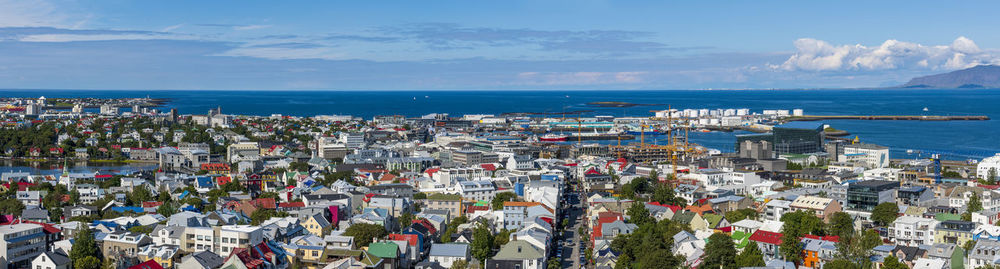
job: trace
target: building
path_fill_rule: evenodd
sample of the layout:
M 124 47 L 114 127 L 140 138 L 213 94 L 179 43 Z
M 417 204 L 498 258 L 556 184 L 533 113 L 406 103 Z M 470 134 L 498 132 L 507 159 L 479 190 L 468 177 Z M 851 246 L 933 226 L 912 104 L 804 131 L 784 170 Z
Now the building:
M 33 259 L 29 268 L 44 269 L 69 269 L 71 266 L 71 262 L 70 258 L 66 255 L 59 252 L 45 252 Z
M 789 154 L 804 154 L 825 152 L 824 146 L 823 123 L 819 122 L 792 122 L 784 124 L 778 125 L 772 128 L 772 133 L 766 134 L 761 134 L 741 135 L 737 136 L 736 150 L 742 154 L 741 148 L 748 141 L 758 142 L 763 141 L 770 142 L 774 155 Z
M 446 268 L 451 268 L 453 263 L 453 262 L 461 260 L 469 261 L 469 245 L 462 243 L 436 243 L 431 246 L 428 258 L 430 261 L 435 262 Z
M 211 251 L 220 255 L 228 257 L 236 248 L 246 248 L 263 242 L 263 233 L 260 227 L 247 225 L 227 225 L 225 226 L 203 227 L 187 227 L 181 236 L 180 245 L 181 250 L 190 253 L 200 251 Z
M 989 180 L 991 176 L 996 177 L 1000 176 L 1000 152 L 995 155 L 990 157 L 985 158 L 977 164 L 976 175 L 979 179 Z
M 44 227 L 37 224 L 22 223 L 18 224 L 0 226 L 0 235 L 4 236 L 0 244 L 0 252 L 3 256 L 0 259 L 0 268 L 22 268 L 30 266 L 33 259 L 41 254 L 46 250 Z
M 886 202 L 895 202 L 896 189 L 900 186 L 900 182 L 892 181 L 870 180 L 848 184 L 847 193 L 847 209 L 866 212 L 871 212 L 878 204 Z
M 889 148 L 887 147 L 873 144 L 861 143 L 857 144 L 843 145 L 843 153 L 838 156 L 838 161 L 860 165 L 868 169 L 881 168 L 885 168 L 889 166 L 890 157 L 889 156 Z
M 115 260 L 119 260 L 123 257 L 131 257 L 137 255 L 143 247 L 152 244 L 152 239 L 145 234 L 128 232 L 129 231 L 116 231 L 106 235 L 105 237 L 99 239 L 102 252 L 105 258 Z
M 247 160 L 255 161 L 259 159 L 260 155 L 260 149 L 258 143 L 254 142 L 239 142 L 231 145 L 227 147 L 227 153 L 226 158 L 230 163 L 242 161 Z
M 792 210 L 799 210 L 815 212 L 816 216 L 825 221 L 829 221 L 829 217 L 834 213 L 841 211 L 841 206 L 835 199 L 813 196 L 799 196 L 789 205 Z
M 898 245 L 909 246 L 916 247 L 920 245 L 933 245 L 935 237 L 934 235 L 938 222 L 937 220 L 917 217 L 907 216 L 904 215 L 896 219 L 888 228 L 888 239 Z
M 515 239 L 502 246 L 499 252 L 491 259 L 487 260 L 485 269 L 541 269 L 546 268 L 545 260 L 546 254 L 540 249 L 526 241 L 519 240 Z
M 765 209 L 762 216 L 764 220 L 780 221 L 781 217 L 786 213 L 792 211 L 791 206 L 792 201 L 780 200 L 771 200 L 765 204 Z
M 973 239 L 973 230 L 975 229 L 976 223 L 972 222 L 955 220 L 947 220 L 939 223 L 935 229 L 935 243 L 939 243 L 954 244 L 962 247 L 968 241 Z

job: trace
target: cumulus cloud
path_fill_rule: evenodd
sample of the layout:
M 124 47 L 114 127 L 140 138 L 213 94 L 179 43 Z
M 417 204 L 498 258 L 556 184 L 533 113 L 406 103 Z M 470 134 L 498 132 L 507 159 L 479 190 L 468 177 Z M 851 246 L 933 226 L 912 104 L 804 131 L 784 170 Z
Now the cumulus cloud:
M 965 37 L 959 37 L 949 45 L 925 45 L 909 42 L 894 40 L 888 40 L 877 46 L 871 47 L 859 44 L 851 45 L 834 45 L 822 40 L 807 38 L 798 39 L 793 43 L 797 51 L 781 64 L 769 66 L 775 69 L 790 71 L 800 70 L 811 71 L 877 70 L 908 69 L 918 68 L 923 69 L 961 69 L 983 64 L 995 64 L 1000 63 L 1000 55 L 993 52 L 980 49 L 972 40 Z

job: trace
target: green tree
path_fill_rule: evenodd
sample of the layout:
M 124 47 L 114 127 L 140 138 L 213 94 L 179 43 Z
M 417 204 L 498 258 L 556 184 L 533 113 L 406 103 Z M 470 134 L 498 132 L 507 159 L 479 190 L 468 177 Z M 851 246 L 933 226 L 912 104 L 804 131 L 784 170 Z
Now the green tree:
M 482 261 L 491 256 L 491 252 L 493 247 L 493 236 L 491 232 L 485 223 L 480 222 L 477 226 L 473 231 L 473 240 L 471 243 L 471 252 L 472 256 L 476 258 L 476 260 Z
M 750 219 L 754 220 L 758 217 L 758 213 L 756 210 L 749 208 L 745 208 L 737 210 L 730 211 L 725 213 L 725 219 L 731 223 L 734 223 L 738 221 L 746 219 Z
M 127 196 L 128 200 L 131 205 L 139 206 L 144 202 L 152 200 L 153 196 L 149 189 L 144 186 L 139 186 L 134 188 Z
M 789 233 L 785 233 L 782 237 L 782 241 L 779 247 L 779 251 L 780 255 L 785 261 L 792 262 L 797 264 L 801 260 L 801 256 L 802 247 L 799 240 L 799 237 Z
M 373 239 L 386 237 L 387 233 L 385 229 L 382 225 L 361 223 L 360 223 L 349 226 L 345 231 L 344 235 L 353 237 L 355 242 L 355 247 L 367 246 L 374 241 Z
M 663 204 L 672 205 L 676 205 L 680 206 L 686 204 L 686 200 L 680 197 L 677 197 L 675 193 L 673 188 L 668 184 L 664 183 L 659 183 L 654 190 L 652 195 L 651 200 Z
M 73 268 L 80 269 L 101 269 L 101 261 L 97 258 L 93 256 L 87 256 L 80 259 L 73 259 Z
M 841 237 L 845 237 L 849 236 L 854 233 L 854 227 L 853 218 L 848 214 L 844 212 L 835 212 L 830 216 L 830 220 L 827 226 L 827 234 Z
M 679 258 L 670 251 L 666 249 L 657 249 L 644 256 L 640 259 L 640 266 L 636 268 L 646 268 L 650 269 L 655 268 L 680 268 L 681 264 L 683 260 Z
M 882 269 L 909 269 L 909 267 L 905 264 L 901 262 L 894 256 L 890 255 L 891 256 L 885 257 L 883 264 Z
M 706 243 L 703 258 L 701 265 L 702 268 L 717 268 L 734 269 L 738 268 L 736 263 L 737 251 L 732 239 L 724 234 L 720 233 L 714 233 L 708 238 L 708 242 Z
M 286 212 L 279 212 L 273 209 L 258 209 L 251 214 L 251 225 L 259 225 L 265 221 L 273 217 L 287 217 L 289 214 Z
M 92 232 L 88 229 L 80 229 L 80 231 L 76 233 L 72 247 L 69 254 L 69 259 L 76 261 L 84 259 L 86 257 L 99 257 L 100 253 Z
M 397 218 L 397 226 L 401 228 L 406 227 L 410 225 L 414 219 L 414 215 L 410 212 L 406 212 L 402 214 Z
M 848 260 L 844 259 L 835 259 L 831 261 L 824 264 L 823 268 L 826 269 L 861 269 L 856 264 Z
M 967 204 L 967 212 L 971 214 L 972 213 L 981 211 L 983 208 L 979 195 L 975 193 L 973 193 L 969 200 Z
M 547 264 L 547 269 L 561 269 L 562 267 L 559 259 L 555 258 L 550 258 Z
M 627 211 L 630 222 L 635 223 L 633 224 L 641 225 L 654 222 L 654 219 L 650 215 L 649 210 L 645 207 L 644 203 L 638 202 L 634 202 L 631 207 Z
M 871 219 L 880 226 L 884 226 L 888 224 L 893 222 L 898 216 L 899 209 L 897 204 L 894 202 L 886 202 L 878 205 L 874 208 L 872 212 Z
M 494 210 L 502 210 L 503 208 L 503 203 L 509 201 L 514 201 L 517 195 L 511 192 L 501 192 L 496 194 L 494 198 L 492 199 L 491 204 Z
M 749 267 L 762 267 L 766 265 L 763 259 L 763 254 L 755 242 L 749 243 L 737 257 L 735 263 L 738 268 Z
M 427 194 L 422 192 L 418 192 L 413 195 L 413 199 L 416 200 L 428 199 L 427 198 Z
M 176 213 L 176 209 L 171 205 L 172 204 L 168 202 L 163 204 L 158 207 L 156 212 L 161 215 L 168 217 Z
M 453 261 L 451 266 L 450 269 L 467 269 L 468 267 L 468 263 L 466 260 L 462 259 L 462 260 Z

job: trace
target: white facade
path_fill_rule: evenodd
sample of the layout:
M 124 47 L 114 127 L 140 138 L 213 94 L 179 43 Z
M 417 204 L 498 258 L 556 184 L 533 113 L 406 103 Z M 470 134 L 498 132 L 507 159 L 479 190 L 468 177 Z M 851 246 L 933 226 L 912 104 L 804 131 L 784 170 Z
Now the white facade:
M 900 245 L 916 247 L 920 245 L 933 245 L 934 241 L 934 234 L 938 221 L 933 219 L 928 219 L 910 216 L 901 216 L 894 221 L 888 232 L 889 239 L 896 244 Z
M 1000 152 L 995 155 L 990 157 L 985 158 L 977 164 L 977 174 L 976 174 L 978 178 L 987 180 L 991 170 L 995 171 L 998 177 L 1000 177 Z
M 838 161 L 852 163 L 860 164 L 868 168 L 884 168 L 889 166 L 889 148 L 887 147 L 871 144 L 855 144 L 843 146 L 845 147 L 842 155 L 838 156 Z

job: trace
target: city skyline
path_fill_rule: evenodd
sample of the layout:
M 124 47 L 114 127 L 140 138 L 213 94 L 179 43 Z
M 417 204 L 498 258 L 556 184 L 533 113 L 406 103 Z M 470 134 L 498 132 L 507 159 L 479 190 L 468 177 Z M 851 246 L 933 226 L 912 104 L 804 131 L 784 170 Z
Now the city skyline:
M 0 55 L 0 88 L 57 89 L 361 90 L 488 89 L 645 89 L 871 87 L 899 85 L 916 76 L 946 72 L 982 64 L 1000 64 L 1000 38 L 991 35 L 990 13 L 998 3 L 886 3 L 840 2 L 835 4 L 782 2 L 766 3 L 687 3 L 576 1 L 481 3 L 452 2 L 420 3 L 293 3 L 275 7 L 263 2 L 212 2 L 174 1 L 163 3 L 40 1 L 30 2 L 0 1 Z

